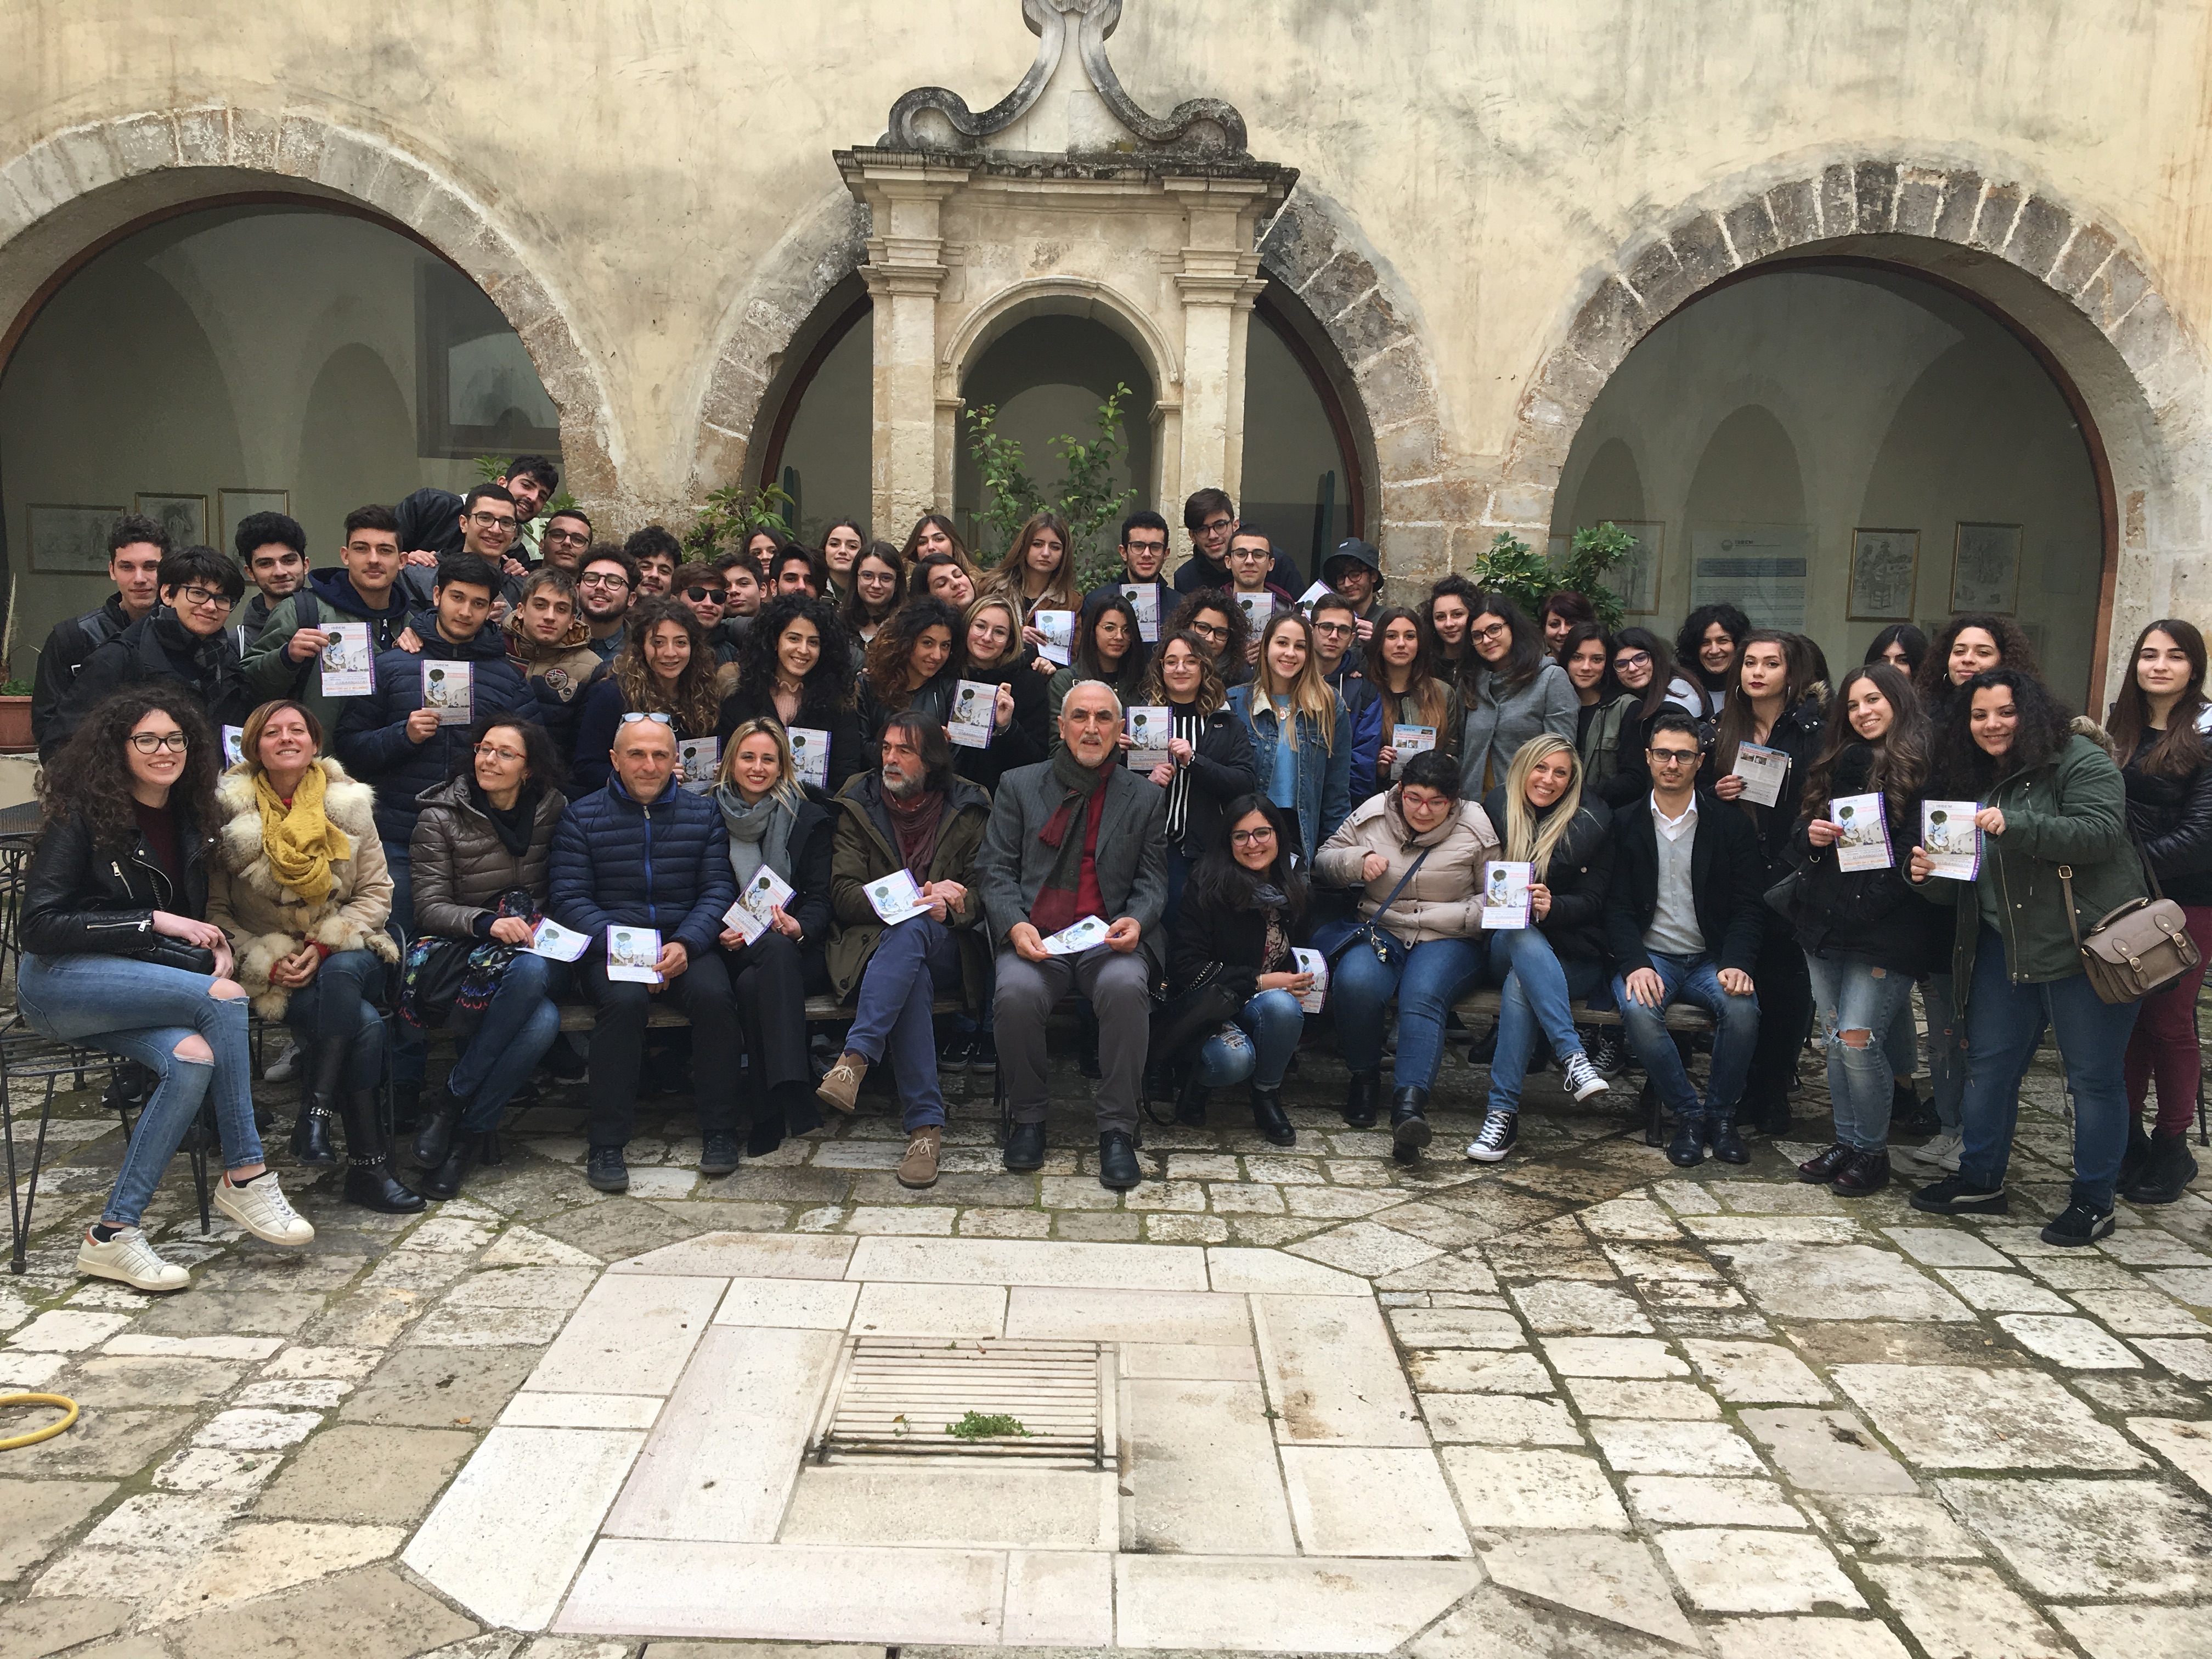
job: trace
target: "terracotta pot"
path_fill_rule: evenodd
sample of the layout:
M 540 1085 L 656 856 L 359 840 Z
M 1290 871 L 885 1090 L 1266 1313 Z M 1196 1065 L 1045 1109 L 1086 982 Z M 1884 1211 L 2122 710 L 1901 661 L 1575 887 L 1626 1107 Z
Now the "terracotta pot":
M 21 751 L 34 749 L 31 718 L 32 698 L 27 696 L 0 696 L 0 751 Z

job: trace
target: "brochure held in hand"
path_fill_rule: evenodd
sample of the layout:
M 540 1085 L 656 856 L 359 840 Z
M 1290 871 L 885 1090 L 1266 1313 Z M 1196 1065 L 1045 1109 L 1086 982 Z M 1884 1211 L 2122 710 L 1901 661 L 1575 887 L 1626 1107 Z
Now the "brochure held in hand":
M 606 975 L 609 980 L 658 985 L 662 978 L 655 968 L 663 946 L 659 931 L 647 927 L 616 924 L 606 927 Z
M 1981 832 L 1973 821 L 1979 804 L 1972 800 L 1929 800 L 1923 801 L 1921 847 L 1933 865 L 1932 877 L 1971 881 L 1978 876 L 1982 847 Z
M 1830 817 L 1839 830 L 1835 848 L 1839 870 L 1850 872 L 1890 868 L 1894 861 L 1887 830 L 1884 797 L 1878 793 L 1837 798 L 1831 802 Z

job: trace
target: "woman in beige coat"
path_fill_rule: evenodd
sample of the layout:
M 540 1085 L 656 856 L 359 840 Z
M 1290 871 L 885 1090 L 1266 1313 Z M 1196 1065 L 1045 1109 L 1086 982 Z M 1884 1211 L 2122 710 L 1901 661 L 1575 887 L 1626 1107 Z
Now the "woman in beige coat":
M 1461 799 L 1461 773 L 1451 757 L 1432 750 L 1409 760 L 1399 785 L 1357 807 L 1326 842 L 1316 859 L 1316 878 L 1326 886 L 1359 888 L 1358 916 L 1375 928 L 1338 952 L 1318 936 L 1316 942 L 1332 956 L 1329 999 L 1351 1083 L 1342 1116 L 1354 1127 L 1370 1127 L 1376 1121 L 1382 1036 L 1391 1000 L 1397 1001 L 1398 1032 L 1391 1115 L 1394 1156 L 1410 1164 L 1431 1138 L 1425 1111 L 1442 1055 L 1443 1021 L 1455 1000 L 1482 975 L 1487 955 L 1481 937 L 1483 863 L 1497 855 L 1500 838 L 1478 805 Z
M 240 981 L 252 998 L 255 1012 L 290 1025 L 301 1048 L 302 1096 L 290 1148 L 303 1164 L 335 1164 L 329 1124 L 342 1115 L 348 1153 L 346 1200 L 383 1212 L 411 1213 L 425 1202 L 392 1177 L 376 1101 L 386 1061 L 387 1032 L 368 991 L 398 955 L 387 931 L 394 889 L 373 817 L 374 791 L 349 778 L 336 760 L 317 757 L 324 736 L 316 717 L 300 703 L 280 701 L 260 705 L 248 718 L 240 740 L 244 759 L 218 780 L 216 854 L 210 874 L 208 918 L 230 937 Z

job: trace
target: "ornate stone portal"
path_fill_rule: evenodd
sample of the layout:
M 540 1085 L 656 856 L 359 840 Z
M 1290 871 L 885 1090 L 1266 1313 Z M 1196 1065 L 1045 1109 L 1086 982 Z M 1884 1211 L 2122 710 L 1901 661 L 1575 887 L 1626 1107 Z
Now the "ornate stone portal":
M 1188 100 L 1164 119 L 1147 114 L 1123 90 L 1104 51 L 1121 15 L 1121 0 L 1023 0 L 1024 21 L 1040 39 L 1036 60 L 1012 94 L 980 114 L 945 88 L 917 88 L 897 100 L 880 143 L 836 153 L 841 174 L 873 215 L 864 276 L 874 303 L 872 522 L 890 528 L 952 503 L 963 377 L 988 344 L 1026 318 L 1052 313 L 1090 317 L 1126 337 L 1153 376 L 1153 476 L 1139 483 L 1141 498 L 1174 509 L 1189 490 L 1210 484 L 1240 492 L 1245 350 L 1251 303 L 1261 289 L 1256 236 L 1297 179 L 1296 169 L 1253 159 L 1237 111 L 1214 99 Z

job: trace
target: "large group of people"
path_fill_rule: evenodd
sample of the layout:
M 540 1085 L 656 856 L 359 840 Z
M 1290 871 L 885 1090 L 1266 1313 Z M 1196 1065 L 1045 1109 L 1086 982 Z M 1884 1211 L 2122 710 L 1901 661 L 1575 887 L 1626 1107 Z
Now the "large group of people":
M 2112 1229 L 2114 1201 L 2173 1202 L 2197 1171 L 2184 1136 L 2199 1088 L 2193 1005 L 2212 944 L 2212 766 L 2203 639 L 2185 621 L 2150 623 L 2103 727 L 2061 708 L 2011 618 L 1961 614 L 1936 635 L 1893 626 L 1840 678 L 1814 640 L 1707 605 L 1675 635 L 1603 626 L 1583 595 L 1553 592 L 1535 613 L 1455 574 L 1393 604 L 1374 547 L 1346 540 L 1311 584 L 1215 489 L 1185 504 L 1189 556 L 1170 578 L 1168 521 L 1139 511 L 1121 525 L 1120 577 L 1080 592 L 1069 526 L 1041 513 L 984 568 L 944 514 L 926 514 L 898 546 L 841 520 L 811 548 L 771 527 L 702 559 L 659 525 L 604 543 L 580 509 L 554 509 L 554 465 L 524 456 L 494 483 L 349 514 L 336 566 L 311 569 L 302 526 L 276 513 L 246 519 L 228 556 L 126 516 L 111 537 L 113 598 L 52 630 L 33 700 L 45 819 L 23 904 L 20 1007 L 33 1028 L 143 1067 L 145 1104 L 80 1270 L 155 1291 L 186 1282 L 138 1229 L 155 1181 L 204 1104 L 222 1150 L 222 1213 L 280 1245 L 313 1237 L 264 1162 L 246 1072 L 247 1010 L 289 1028 L 301 1090 L 289 1146 L 301 1165 L 345 1164 L 345 1200 L 395 1213 L 459 1194 L 538 1067 L 587 1079 L 586 1179 L 619 1193 L 641 1095 L 677 1085 L 694 1101 L 702 1174 L 716 1176 L 855 1106 L 871 1070 L 886 1072 L 908 1139 L 897 1179 L 919 1189 L 938 1179 L 948 1072 L 996 1073 L 1010 1111 L 1005 1168 L 1034 1171 L 1047 1158 L 1047 1022 L 1076 1003 L 1104 1187 L 1134 1187 L 1146 1103 L 1202 1126 L 1216 1091 L 1243 1085 L 1255 1133 L 1294 1146 L 1280 1089 L 1315 1021 L 1329 1021 L 1349 1076 L 1340 1115 L 1414 1163 L 1431 1140 L 1431 1093 L 1468 992 L 1498 988 L 1487 1088 L 1470 1159 L 1509 1158 L 1530 1071 L 1552 1063 L 1577 1101 L 1605 1093 L 1631 1050 L 1672 1125 L 1672 1163 L 1747 1162 L 1746 1135 L 1784 1133 L 1808 1039 L 1825 1053 L 1835 1140 L 1799 1174 L 1850 1197 L 1890 1184 L 1893 1134 L 1919 1133 L 1917 1209 L 2002 1212 L 2021 1082 L 2046 1025 L 2056 1030 L 2075 1106 L 2075 1184 L 2045 1240 L 2085 1245 Z M 2156 890 L 2181 907 L 2199 962 L 2151 996 L 2112 1001 L 2087 975 L 2079 936 Z M 829 994 L 846 1006 L 842 1048 L 811 1049 L 805 1001 Z M 571 1000 L 593 1008 L 584 1055 L 561 1032 Z M 458 1057 L 434 1091 L 425 1063 L 441 1029 Z M 1918 1095 L 1916 990 L 1925 1014 L 1931 1099 Z M 688 1029 L 653 1052 L 656 1005 Z

